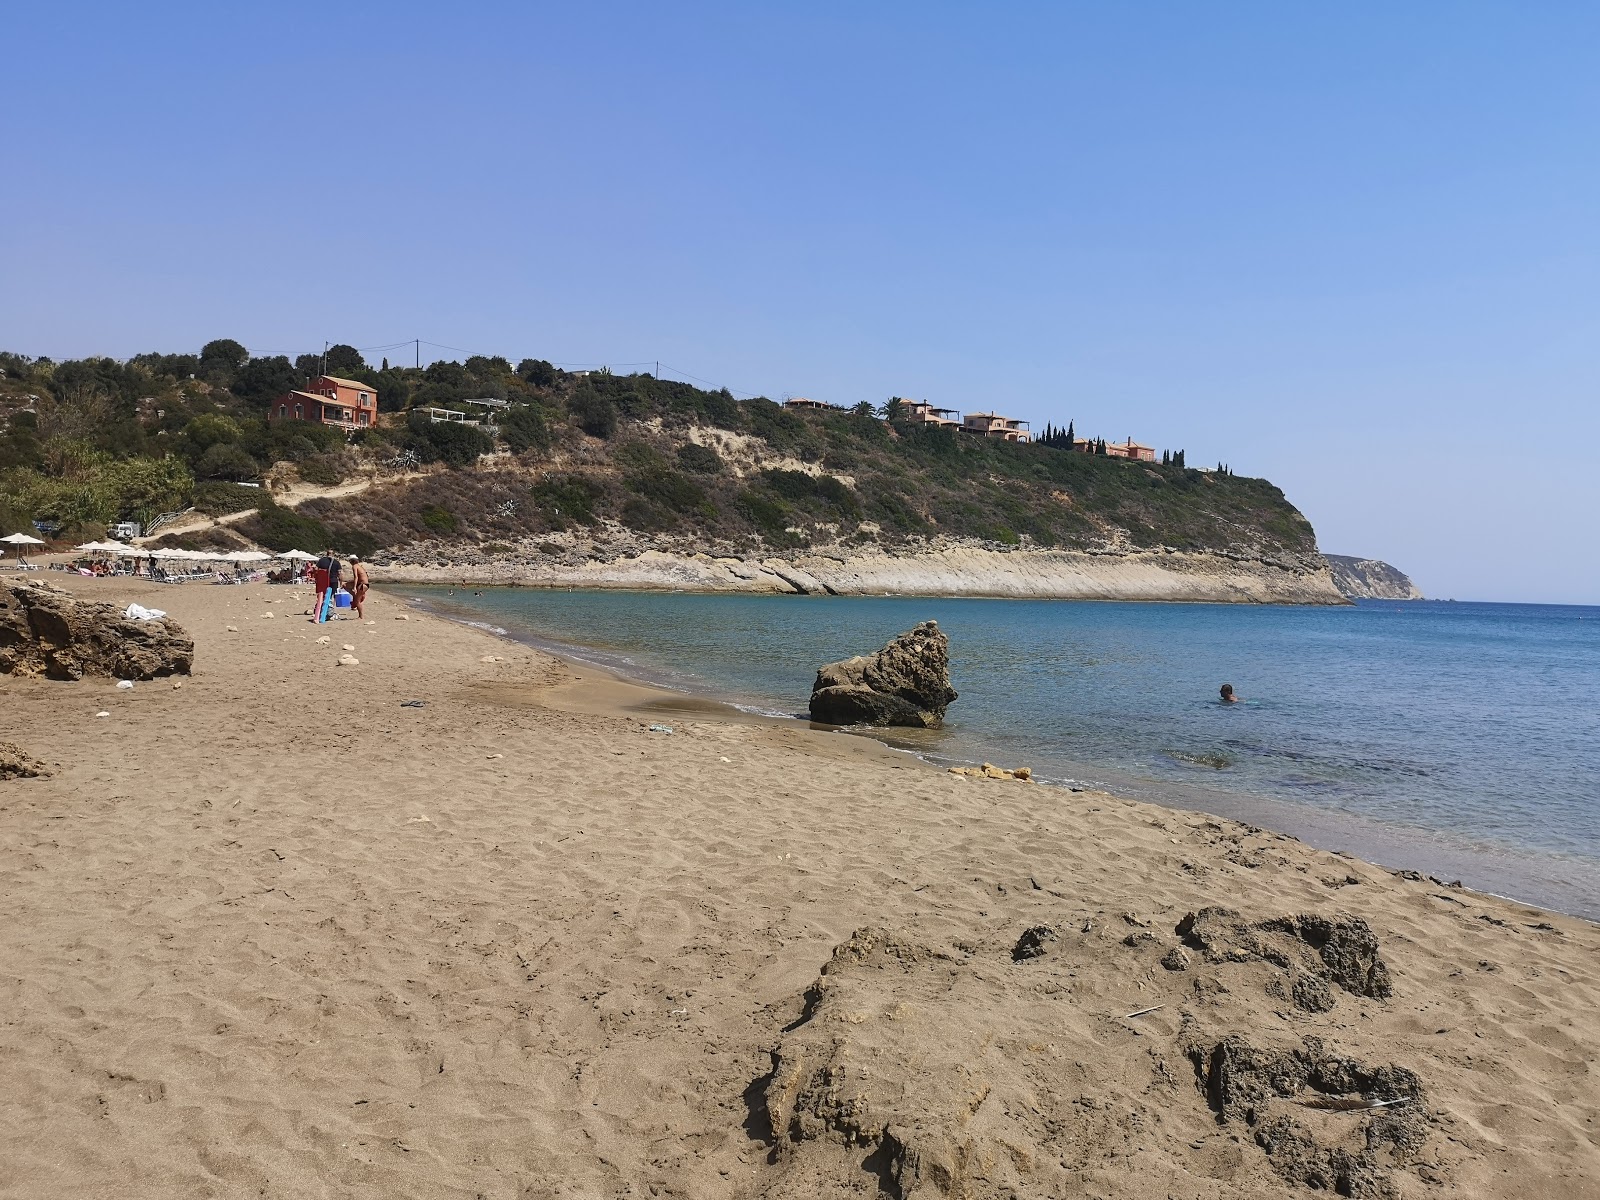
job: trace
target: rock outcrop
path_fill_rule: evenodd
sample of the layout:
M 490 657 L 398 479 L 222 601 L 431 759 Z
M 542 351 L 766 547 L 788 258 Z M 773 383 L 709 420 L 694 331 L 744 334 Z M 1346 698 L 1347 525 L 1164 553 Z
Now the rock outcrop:
M 137 680 L 190 672 L 194 654 L 193 641 L 178 624 L 169 620 L 138 621 L 127 618 L 113 605 L 79 599 L 42 581 L 0 582 L 0 674 L 40 675 L 59 680 L 76 680 L 88 675 Z
M 1384 561 L 1337 555 L 1324 555 L 1334 583 L 1340 594 L 1349 599 L 1422 600 L 1424 596 L 1407 575 Z
M 1126 549 L 1078 550 L 1003 547 L 963 539 L 937 538 L 897 548 L 818 544 L 782 557 L 707 548 L 702 540 L 669 535 L 604 535 L 570 531 L 521 544 L 508 554 L 487 555 L 477 545 L 428 543 L 378 557 L 373 577 L 389 583 L 469 582 L 544 587 L 836 595 L 921 595 L 1212 603 L 1341 605 L 1348 602 L 1336 589 L 1321 555 L 1266 555 L 1243 552 Z
M 947 636 L 930 620 L 898 636 L 875 655 L 859 656 L 822 666 L 817 673 L 810 701 L 810 714 L 813 721 L 836 725 L 856 725 L 930 727 L 940 724 L 948 705 L 958 698 L 949 681 Z
M 15 778 L 33 778 L 48 777 L 53 773 L 46 764 L 30 755 L 15 744 L 7 742 L 0 742 L 0 781 Z

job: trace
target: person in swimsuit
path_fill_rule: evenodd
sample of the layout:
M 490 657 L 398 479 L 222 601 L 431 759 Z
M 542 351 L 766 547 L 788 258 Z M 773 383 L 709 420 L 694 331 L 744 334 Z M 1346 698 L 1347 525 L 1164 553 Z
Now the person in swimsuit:
M 1240 702 L 1243 698 L 1235 694 L 1233 685 L 1225 682 L 1220 688 L 1219 694 L 1221 703 L 1226 704 L 1232 704 Z
M 369 577 L 365 563 L 357 556 L 352 555 L 350 589 L 352 604 L 358 619 L 364 619 L 364 600 L 369 587 Z

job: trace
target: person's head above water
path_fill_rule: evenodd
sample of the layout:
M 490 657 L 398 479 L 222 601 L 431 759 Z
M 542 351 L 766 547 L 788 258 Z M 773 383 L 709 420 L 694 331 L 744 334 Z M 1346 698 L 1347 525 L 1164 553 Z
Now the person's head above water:
M 1233 686 L 1229 683 L 1223 683 L 1220 688 L 1220 698 L 1223 703 L 1231 703 L 1236 702 L 1239 698 L 1235 696 Z

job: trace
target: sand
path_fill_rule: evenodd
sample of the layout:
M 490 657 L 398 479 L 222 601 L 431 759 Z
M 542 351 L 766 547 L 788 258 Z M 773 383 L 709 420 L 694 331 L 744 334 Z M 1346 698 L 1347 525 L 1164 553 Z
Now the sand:
M 1403 1197 L 1600 1196 L 1600 930 L 1588 923 L 1388 871 L 1248 826 L 1092 793 L 947 775 L 858 737 L 745 718 L 615 681 L 373 595 L 366 623 L 308 624 L 288 589 L 74 580 L 77 593 L 166 607 L 197 639 L 194 677 L 137 684 L 0 679 L 0 735 L 51 773 L 0 780 L 0 1197 L 570 1197 L 941 1196 L 1269 1197 L 1310 1195 L 1311 1183 Z M 1379 1112 L 1322 1111 L 1300 1100 L 1358 1094 L 1411 1101 Z M 1186 939 L 1175 931 L 1186 914 L 1215 905 L 1239 915 L 1207 915 Z M 1300 913 L 1329 918 L 1328 926 L 1259 924 Z M 1364 958 L 1356 920 L 1377 940 Z

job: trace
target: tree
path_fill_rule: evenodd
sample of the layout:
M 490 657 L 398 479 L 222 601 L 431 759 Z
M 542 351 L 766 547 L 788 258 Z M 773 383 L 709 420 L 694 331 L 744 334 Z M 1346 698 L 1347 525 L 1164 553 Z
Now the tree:
M 230 385 L 235 374 L 249 358 L 248 350 L 240 343 L 232 339 L 218 339 L 207 343 L 201 350 L 198 374 L 210 381 L 220 383 L 225 386 Z
M 230 389 L 236 397 L 265 408 L 273 400 L 302 385 L 302 379 L 287 357 L 282 355 L 250 360 L 237 370 Z
M 329 347 L 325 354 L 325 368 L 322 373 L 337 376 L 347 376 L 366 369 L 366 364 L 359 351 L 351 345 L 338 344 Z
M 882 407 L 882 417 L 891 423 L 900 419 L 904 416 L 904 411 L 907 403 L 902 397 L 890 397 Z
M 525 359 L 517 365 L 516 374 L 527 383 L 535 387 L 547 388 L 554 384 L 556 376 L 555 368 L 547 360 Z
M 1069 419 L 1069 424 L 1067 428 L 1065 442 L 1065 448 L 1070 450 L 1075 448 L 1075 432 L 1073 419 Z

